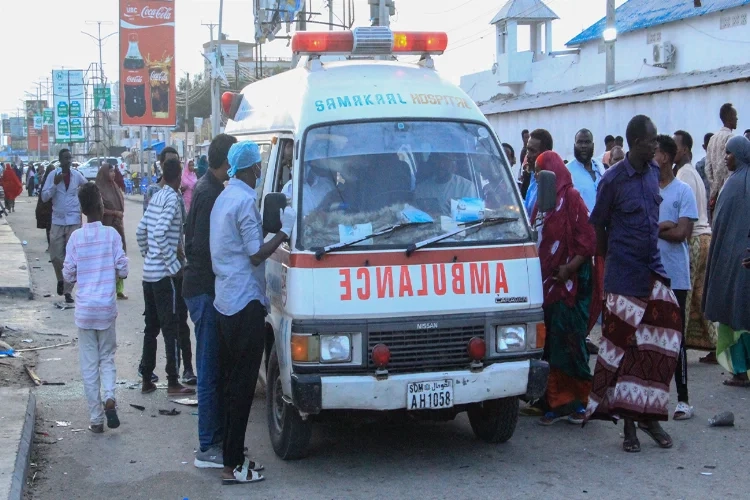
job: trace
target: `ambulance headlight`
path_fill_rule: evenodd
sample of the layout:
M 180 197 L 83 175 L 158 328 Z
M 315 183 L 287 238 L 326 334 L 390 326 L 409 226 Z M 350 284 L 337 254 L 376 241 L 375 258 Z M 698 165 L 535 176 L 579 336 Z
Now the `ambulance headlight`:
M 526 327 L 522 325 L 512 325 L 508 326 L 502 325 L 495 326 L 496 353 L 501 353 L 519 351 L 526 349 Z
M 339 363 L 350 362 L 352 358 L 352 343 L 350 334 L 337 334 L 333 335 L 320 335 L 320 363 Z

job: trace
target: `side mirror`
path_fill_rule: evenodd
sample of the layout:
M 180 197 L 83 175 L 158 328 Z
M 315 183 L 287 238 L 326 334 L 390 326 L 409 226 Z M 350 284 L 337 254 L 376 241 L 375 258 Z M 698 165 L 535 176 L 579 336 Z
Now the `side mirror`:
M 287 197 L 282 193 L 269 193 L 264 197 L 263 219 L 262 223 L 264 231 L 268 233 L 278 233 L 281 229 L 282 225 L 281 224 L 280 212 L 287 206 Z
M 537 180 L 538 189 L 537 200 L 537 206 L 538 212 L 547 212 L 553 210 L 556 205 L 556 199 L 557 195 L 556 190 L 556 175 L 551 171 L 540 171 Z

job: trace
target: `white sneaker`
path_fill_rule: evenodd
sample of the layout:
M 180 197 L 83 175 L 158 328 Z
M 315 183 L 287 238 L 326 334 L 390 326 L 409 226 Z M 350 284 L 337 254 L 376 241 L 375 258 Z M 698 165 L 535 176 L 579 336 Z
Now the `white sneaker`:
M 221 449 L 213 446 L 204 452 L 202 451 L 197 451 L 194 461 L 194 466 L 197 468 L 215 468 L 219 469 L 224 467 L 223 458 L 223 453 Z
M 684 402 L 678 402 L 675 411 L 673 415 L 673 420 L 686 420 L 691 419 L 694 415 L 694 408 L 688 404 Z

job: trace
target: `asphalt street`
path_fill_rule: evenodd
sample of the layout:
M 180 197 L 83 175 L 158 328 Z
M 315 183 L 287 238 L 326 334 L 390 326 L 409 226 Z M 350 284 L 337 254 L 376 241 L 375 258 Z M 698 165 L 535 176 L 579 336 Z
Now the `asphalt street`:
M 199 470 L 193 467 L 193 455 L 197 442 L 197 409 L 170 403 L 165 389 L 145 396 L 130 385 L 138 383 L 136 369 L 142 347 L 143 307 L 141 280 L 142 261 L 135 239 L 135 230 L 143 209 L 137 202 L 126 203 L 126 225 L 130 274 L 125 287 L 131 300 L 119 302 L 117 367 L 119 382 L 117 396 L 122 427 L 95 436 L 86 430 L 88 422 L 75 345 L 39 352 L 37 372 L 44 380 L 65 382 L 65 386 L 44 386 L 37 388 L 39 417 L 38 438 L 32 459 L 30 499 L 125 499 L 294 498 L 665 498 L 684 499 L 744 497 L 747 483 L 747 453 L 750 449 L 750 390 L 722 386 L 722 368 L 698 364 L 699 352 L 688 352 L 691 402 L 697 410 L 694 420 L 664 424 L 676 442 L 672 450 L 660 450 L 645 434 L 639 434 L 643 452 L 629 455 L 622 451 L 622 425 L 598 421 L 581 428 L 562 422 L 550 427 L 539 427 L 536 418 L 521 417 L 514 437 L 504 445 L 489 445 L 476 440 L 464 415 L 448 423 L 403 422 L 386 424 L 348 420 L 316 426 L 308 459 L 284 463 L 273 454 L 266 427 L 265 403 L 260 394 L 253 407 L 245 441 L 252 458 L 266 465 L 266 481 L 252 485 L 221 486 L 217 470 Z M 75 336 L 72 310 L 55 309 L 55 277 L 46 250 L 44 231 L 36 229 L 33 204 L 24 195 L 9 220 L 20 239 L 26 241 L 36 300 L 1 303 L 2 321 Z M 734 411 L 737 425 L 731 428 L 708 428 L 707 418 L 726 410 Z M 160 340 L 157 374 L 164 378 L 163 345 Z M 180 409 L 180 416 L 160 416 L 158 409 Z M 146 406 L 143 412 L 130 407 L 130 403 Z M 57 421 L 70 422 L 70 426 L 58 426 Z M 671 407 L 677 402 L 673 387 Z

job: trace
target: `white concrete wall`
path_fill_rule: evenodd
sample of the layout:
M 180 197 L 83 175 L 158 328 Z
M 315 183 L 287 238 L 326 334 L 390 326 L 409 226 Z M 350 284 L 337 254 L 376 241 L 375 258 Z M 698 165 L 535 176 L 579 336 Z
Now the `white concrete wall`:
M 696 71 L 704 71 L 732 65 L 742 65 L 750 63 L 750 24 L 720 30 L 720 19 L 726 15 L 745 14 L 750 18 L 750 5 L 721 12 L 620 35 L 616 47 L 616 81 L 624 81 Z M 592 41 L 582 46 L 580 55 L 572 55 L 543 59 L 532 64 L 532 77 L 525 85 L 511 87 L 499 86 L 497 77 L 489 71 L 462 76 L 461 86 L 476 102 L 484 102 L 498 94 L 533 94 L 567 90 L 604 83 L 605 73 L 605 53 L 599 53 L 599 41 Z M 648 33 L 661 32 L 661 42 L 671 42 L 677 50 L 674 68 L 667 70 L 648 66 L 642 62 L 651 60 L 653 45 L 648 43 Z
M 573 160 L 573 146 L 575 133 L 582 128 L 589 128 L 594 134 L 596 157 L 604 151 L 603 139 L 607 134 L 624 136 L 628 121 L 637 114 L 645 114 L 651 117 L 660 133 L 670 134 L 679 129 L 687 130 L 692 136 L 696 145 L 693 149 L 694 162 L 705 156 L 700 146 L 705 133 L 717 131 L 722 126 L 719 117 L 719 107 L 726 102 L 732 102 L 738 110 L 739 120 L 738 130 L 740 134 L 746 129 L 750 129 L 750 85 L 746 81 L 721 85 L 625 98 L 509 113 L 489 115 L 488 119 L 502 141 L 510 143 L 519 157 L 521 145 L 520 131 L 524 129 L 544 128 L 551 132 L 556 150 L 564 159 Z

